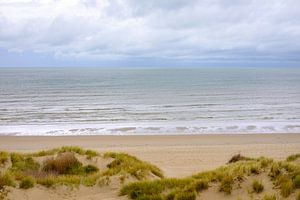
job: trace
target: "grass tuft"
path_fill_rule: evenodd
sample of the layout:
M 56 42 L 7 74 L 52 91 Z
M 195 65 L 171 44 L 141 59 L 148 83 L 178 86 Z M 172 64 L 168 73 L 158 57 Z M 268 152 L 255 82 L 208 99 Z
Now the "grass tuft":
M 26 177 L 22 180 L 21 180 L 20 184 L 20 188 L 23 189 L 28 189 L 34 187 L 35 183 L 35 179 L 30 176 L 27 177 Z
M 200 180 L 196 181 L 194 186 L 196 191 L 196 192 L 200 192 L 204 190 L 208 189 L 208 181 L 206 180 Z
M 298 189 L 300 188 L 300 175 L 296 175 L 293 181 L 294 185 L 295 188 Z
M 7 173 L 3 174 L 1 174 L 0 177 L 0 190 L 3 189 L 4 186 L 12 186 L 16 185 L 14 183 L 13 176 L 12 178 L 11 174 Z
M 263 200 L 277 200 L 276 195 L 274 194 L 272 195 L 265 195 L 263 198 Z
M 287 197 L 292 193 L 293 189 L 293 182 L 290 180 L 288 180 L 282 183 L 281 184 L 281 191 L 280 189 L 281 194 L 283 197 Z
M 224 192 L 227 194 L 231 194 L 232 189 L 234 182 L 234 180 L 232 176 L 228 175 L 226 175 L 221 181 L 219 188 L 219 191 Z
M 287 157 L 286 161 L 291 162 L 296 160 L 300 157 L 300 153 L 296 154 L 293 154 Z
M 261 182 L 260 182 L 256 180 L 255 179 L 252 183 L 252 187 L 253 191 L 257 193 L 261 193 L 264 189 L 264 187 Z
M 0 166 L 4 164 L 8 161 L 9 157 L 9 154 L 6 152 L 0 151 Z

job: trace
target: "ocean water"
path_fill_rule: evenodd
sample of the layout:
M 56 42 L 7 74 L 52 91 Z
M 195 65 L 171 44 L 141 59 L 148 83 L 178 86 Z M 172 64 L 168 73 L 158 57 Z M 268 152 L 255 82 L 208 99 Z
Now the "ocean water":
M 0 68 L 0 135 L 111 135 L 176 134 L 253 133 L 300 133 L 300 68 L 232 68 L 226 67 L 218 68 L 91 68 L 77 67 L 79 68 Z

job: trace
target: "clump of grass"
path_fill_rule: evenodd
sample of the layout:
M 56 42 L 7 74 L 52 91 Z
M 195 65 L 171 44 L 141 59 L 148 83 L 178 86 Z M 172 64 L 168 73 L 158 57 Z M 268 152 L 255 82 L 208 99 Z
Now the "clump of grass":
M 142 196 L 151 196 L 159 194 L 165 189 L 164 185 L 159 183 L 158 181 L 148 182 L 150 181 L 142 181 L 140 182 L 135 182 L 125 186 L 121 189 L 120 194 L 121 195 L 127 195 L 132 199 L 137 199 L 141 197 Z
M 60 148 L 58 152 L 59 153 L 72 152 L 76 153 L 80 155 L 84 155 L 85 153 L 85 149 L 84 151 L 81 147 L 75 146 L 64 146 Z
M 300 157 L 300 153 L 296 154 L 293 154 L 287 157 L 286 161 L 291 162 L 296 160 Z
M 232 189 L 234 182 L 234 180 L 232 176 L 228 175 L 226 175 L 222 180 L 219 187 L 219 191 L 224 192 L 227 194 L 231 194 Z
M 11 156 L 11 161 L 12 163 L 11 170 L 16 171 L 35 171 L 39 169 L 40 167 L 39 163 L 35 161 L 34 160 L 32 157 L 27 157 L 23 155 L 16 153 L 12 153 Z
M 245 161 L 251 160 L 251 158 L 246 157 L 242 156 L 239 152 L 239 154 L 237 154 L 231 157 L 229 161 L 227 162 L 229 163 L 233 163 L 244 160 Z
M 7 152 L 0 151 L 0 166 L 4 164 L 8 161 L 9 156 Z
M 269 175 L 271 178 L 275 178 L 278 177 L 281 173 L 280 167 L 278 163 L 273 163 L 270 170 Z
M 99 153 L 95 151 L 91 150 L 87 150 L 85 153 L 85 154 L 87 157 L 87 159 L 91 159 L 91 158 L 99 156 Z
M 260 182 L 256 180 L 255 179 L 252 183 L 252 187 L 253 191 L 257 193 L 261 193 L 264 189 L 264 187 L 261 182 Z
M 293 181 L 294 185 L 295 188 L 299 189 L 300 187 L 300 175 L 296 175 Z
M 51 176 L 46 176 L 48 177 L 45 177 L 37 179 L 37 183 L 44 186 L 49 188 L 50 187 L 54 186 L 55 185 L 57 181 L 56 182 L 55 177 Z
M 199 180 L 195 182 L 194 186 L 196 191 L 199 192 L 203 191 L 204 190 L 208 189 L 208 181 L 206 180 Z
M 265 195 L 263 198 L 263 200 L 277 200 L 276 195 L 274 194 L 270 195 Z
M 89 165 L 83 167 L 84 173 L 88 174 L 98 172 L 99 170 L 96 166 L 92 165 L 89 164 Z
M 82 165 L 75 156 L 74 153 L 68 152 L 67 152 L 59 154 L 56 158 L 50 158 L 44 161 L 43 171 L 52 172 L 60 174 L 79 174 L 81 169 Z
M 282 183 L 281 184 L 281 191 L 280 189 L 281 194 L 283 197 L 287 197 L 292 193 L 293 189 L 293 182 L 290 180 L 288 180 Z
M 28 156 L 37 157 L 47 156 L 57 154 L 55 153 L 59 152 L 59 149 L 57 148 L 53 148 L 55 149 L 45 150 L 39 151 L 34 153 L 28 154 Z
M 296 200 L 300 200 L 300 192 L 298 192 L 296 196 Z
M 24 189 L 28 189 L 34 187 L 35 183 L 35 179 L 30 176 L 27 177 L 26 177 L 22 180 L 21 180 L 20 184 L 20 188 Z
M 0 190 L 3 189 L 4 186 L 12 186 L 16 185 L 14 183 L 13 177 L 8 173 L 3 173 L 5 174 L 0 174 Z
M 195 200 L 197 196 L 195 191 L 185 191 L 181 192 L 175 195 L 175 199 L 178 200 Z
M 138 180 L 142 180 L 146 178 L 151 173 L 161 178 L 163 177 L 162 171 L 157 167 L 147 162 L 142 161 L 133 156 L 123 153 L 107 153 L 103 156 L 106 157 L 110 157 L 115 159 L 112 162 L 107 165 L 108 169 L 104 174 L 110 176 L 115 175 L 120 173 L 122 174 L 126 173 L 130 174 L 138 179 Z

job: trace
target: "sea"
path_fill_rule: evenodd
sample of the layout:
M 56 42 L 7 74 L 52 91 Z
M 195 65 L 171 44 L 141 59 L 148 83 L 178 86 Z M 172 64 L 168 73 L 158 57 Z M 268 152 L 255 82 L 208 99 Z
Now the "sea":
M 0 71 L 0 135 L 12 135 L 23 136 L 31 135 L 52 136 L 75 135 L 164 135 L 187 134 L 215 134 L 274 133 L 300 133 L 300 68 L 283 67 L 143 67 L 48 67 L 27 68 L 23 67 L 6 68 L 2 67 Z

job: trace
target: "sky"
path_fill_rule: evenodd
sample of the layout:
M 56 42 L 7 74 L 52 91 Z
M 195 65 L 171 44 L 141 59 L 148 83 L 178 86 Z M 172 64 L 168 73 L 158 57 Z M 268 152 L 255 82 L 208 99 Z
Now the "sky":
M 284 66 L 293 66 L 300 67 L 300 0 L 164 0 L 24 0 L 0 0 L 0 67 L 73 66 Z

